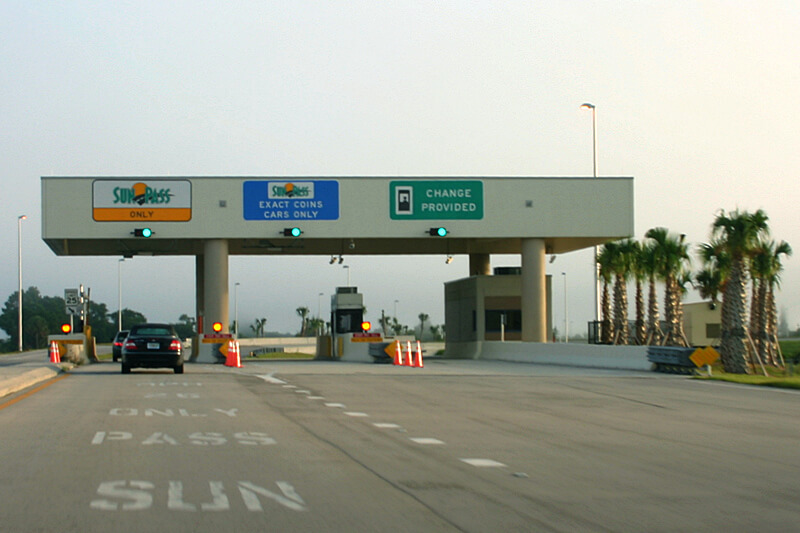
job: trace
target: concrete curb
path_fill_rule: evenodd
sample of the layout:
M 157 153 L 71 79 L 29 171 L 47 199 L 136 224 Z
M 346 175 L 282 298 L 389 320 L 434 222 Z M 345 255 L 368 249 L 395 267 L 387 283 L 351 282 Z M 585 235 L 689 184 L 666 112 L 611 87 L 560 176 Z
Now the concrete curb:
M 0 376 L 0 398 L 19 391 L 55 377 L 63 371 L 61 367 L 53 366 L 51 367 L 41 367 L 23 372 L 16 376 L 4 378 Z

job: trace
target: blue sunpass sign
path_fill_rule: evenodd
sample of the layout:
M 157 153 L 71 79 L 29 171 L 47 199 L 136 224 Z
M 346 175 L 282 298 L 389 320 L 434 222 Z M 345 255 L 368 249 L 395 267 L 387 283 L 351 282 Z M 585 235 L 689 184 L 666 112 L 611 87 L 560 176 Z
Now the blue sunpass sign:
M 245 181 L 243 185 L 243 215 L 245 220 L 337 220 L 339 216 L 339 182 L 331 180 L 260 180 L 258 181 Z

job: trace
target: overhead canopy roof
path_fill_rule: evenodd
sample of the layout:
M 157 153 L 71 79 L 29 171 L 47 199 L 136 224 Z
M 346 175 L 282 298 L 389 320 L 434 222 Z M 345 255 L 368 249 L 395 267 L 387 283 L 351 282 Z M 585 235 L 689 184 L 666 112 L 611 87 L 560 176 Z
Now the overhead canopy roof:
M 564 253 L 634 234 L 633 178 L 450 177 L 42 177 L 42 238 L 57 255 L 202 255 L 205 239 L 228 239 L 229 254 L 333 255 L 519 253 L 522 239 L 544 238 L 548 253 Z M 284 230 L 295 227 L 303 231 L 299 237 L 284 236 Z M 430 236 L 430 229 L 446 227 L 446 237 Z M 135 229 L 152 229 L 152 237 L 135 237 Z

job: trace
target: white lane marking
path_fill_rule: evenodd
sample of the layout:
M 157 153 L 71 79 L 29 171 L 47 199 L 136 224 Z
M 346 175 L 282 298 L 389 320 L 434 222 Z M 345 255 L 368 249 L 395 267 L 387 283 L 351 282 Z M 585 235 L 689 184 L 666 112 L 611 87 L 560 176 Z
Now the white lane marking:
M 399 424 L 391 423 L 375 423 L 373 424 L 376 428 L 387 429 L 398 429 L 401 427 Z
M 282 388 L 293 389 L 297 388 L 297 386 L 296 385 L 286 384 L 282 386 L 284 387 Z
M 273 374 L 266 374 L 264 375 L 257 375 L 256 377 L 260 378 L 269 383 L 276 384 L 286 384 L 286 382 L 280 379 L 274 377 Z
M 294 391 L 299 394 L 303 394 L 310 395 L 311 393 L 311 391 L 309 390 L 298 390 L 300 389 Z
M 366 417 L 370 416 L 366 413 L 360 412 L 344 412 L 345 415 L 353 417 Z
M 193 382 L 161 382 L 157 383 L 151 382 L 145 383 L 139 383 L 135 386 L 140 387 L 169 387 L 174 386 L 191 387 L 195 386 L 199 387 L 204 385 L 199 382 L 191 383 Z
M 410 438 L 410 440 L 418 444 L 429 445 L 444 445 L 445 443 L 439 439 L 433 438 Z
M 345 404 L 341 403 L 326 403 L 324 404 L 326 407 L 339 408 L 344 408 L 346 407 Z
M 472 466 L 479 467 L 505 467 L 508 465 L 490 459 L 474 458 L 460 458 L 460 460 Z
M 309 396 L 308 399 L 311 400 L 323 400 L 326 398 L 322 396 Z

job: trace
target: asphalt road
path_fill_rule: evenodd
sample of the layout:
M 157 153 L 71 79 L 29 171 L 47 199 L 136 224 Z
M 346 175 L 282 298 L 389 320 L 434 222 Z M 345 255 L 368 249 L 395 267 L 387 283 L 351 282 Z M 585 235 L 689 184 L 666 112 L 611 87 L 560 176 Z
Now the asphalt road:
M 7 531 L 488 531 L 794 531 L 800 517 L 800 396 L 792 392 L 718 384 L 656 374 L 472 361 L 429 361 L 423 370 L 379 365 L 306 362 L 248 363 L 240 370 L 211 365 L 187 365 L 184 376 L 163 371 L 136 371 L 124 377 L 112 362 L 82 367 L 30 395 L 0 399 L 0 529 Z

